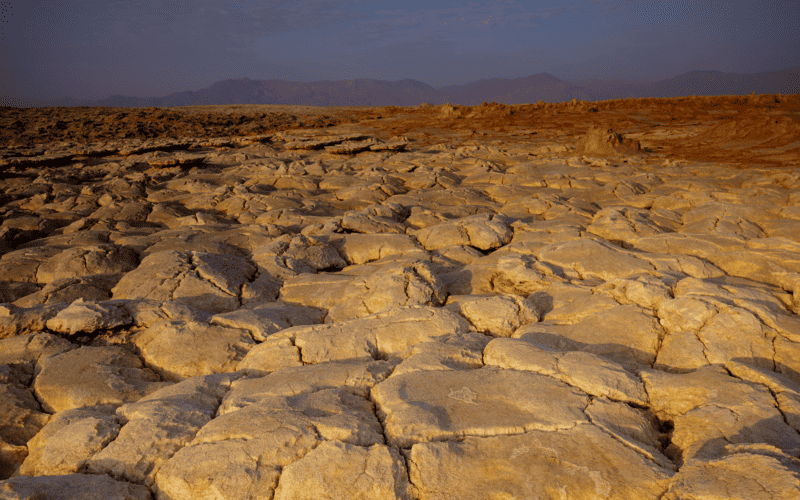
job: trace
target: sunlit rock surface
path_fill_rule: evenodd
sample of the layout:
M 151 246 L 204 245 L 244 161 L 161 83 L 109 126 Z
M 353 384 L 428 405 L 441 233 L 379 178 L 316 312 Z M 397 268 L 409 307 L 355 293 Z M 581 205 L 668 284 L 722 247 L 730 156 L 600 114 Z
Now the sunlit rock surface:
M 800 152 L 796 117 L 761 118 L 798 111 L 799 96 L 730 97 L 545 105 L 357 109 L 344 118 L 322 118 L 317 128 L 277 130 L 271 119 L 258 118 L 263 135 L 224 137 L 211 118 L 204 137 L 171 111 L 170 137 L 109 139 L 78 127 L 45 143 L 8 140 L 0 154 L 0 498 L 307 499 L 777 499 L 800 498 Z

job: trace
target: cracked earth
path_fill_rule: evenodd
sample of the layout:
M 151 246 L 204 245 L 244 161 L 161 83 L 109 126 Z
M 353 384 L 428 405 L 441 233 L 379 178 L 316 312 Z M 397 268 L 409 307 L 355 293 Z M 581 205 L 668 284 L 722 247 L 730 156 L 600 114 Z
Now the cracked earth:
M 62 108 L 0 112 L 0 498 L 213 499 L 774 499 L 800 498 L 800 96 L 777 95 L 507 105 L 358 108 L 227 106 L 141 110 Z

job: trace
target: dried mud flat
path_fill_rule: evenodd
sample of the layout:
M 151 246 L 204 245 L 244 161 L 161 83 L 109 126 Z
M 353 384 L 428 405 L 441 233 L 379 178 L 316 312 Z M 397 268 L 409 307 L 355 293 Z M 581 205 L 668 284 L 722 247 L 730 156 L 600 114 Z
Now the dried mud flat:
M 800 96 L 764 95 L 513 105 L 328 108 L 273 106 L 220 106 L 154 109 L 0 108 L 0 498 L 313 499 L 335 498 L 784 499 L 800 495 Z

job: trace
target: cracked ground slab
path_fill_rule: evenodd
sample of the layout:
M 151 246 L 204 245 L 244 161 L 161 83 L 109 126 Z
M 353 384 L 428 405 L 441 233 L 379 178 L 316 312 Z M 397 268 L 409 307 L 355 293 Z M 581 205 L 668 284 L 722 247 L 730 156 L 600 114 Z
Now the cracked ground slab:
M 64 131 L 64 142 L 0 144 L 0 498 L 315 498 L 435 499 L 534 498 L 670 499 L 710 497 L 773 499 L 800 497 L 800 206 L 798 165 L 779 159 L 795 153 L 789 133 L 759 120 L 759 133 L 788 148 L 781 155 L 723 148 L 740 133 L 716 123 L 710 108 L 735 105 L 721 97 L 672 106 L 670 115 L 693 120 L 680 135 L 668 133 L 682 123 L 662 117 L 659 100 L 639 100 L 652 119 L 646 125 L 622 116 L 631 102 L 559 105 L 393 108 L 352 110 L 349 118 L 320 120 L 334 127 L 270 130 L 249 137 L 223 136 L 213 117 L 201 134 L 198 119 L 170 110 L 164 132 L 179 136 L 120 140 L 101 135 L 82 142 Z M 788 113 L 800 103 L 788 96 L 758 112 Z M 747 126 L 748 113 L 731 119 Z

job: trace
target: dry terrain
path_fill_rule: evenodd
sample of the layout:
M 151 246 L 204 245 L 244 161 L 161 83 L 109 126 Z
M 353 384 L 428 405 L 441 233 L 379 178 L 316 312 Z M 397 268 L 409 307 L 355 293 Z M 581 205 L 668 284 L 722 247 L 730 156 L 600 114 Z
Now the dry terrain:
M 800 95 L 753 95 L 513 105 L 320 108 L 274 105 L 131 109 L 94 108 L 0 109 L 0 499 L 662 499 L 800 499 Z

